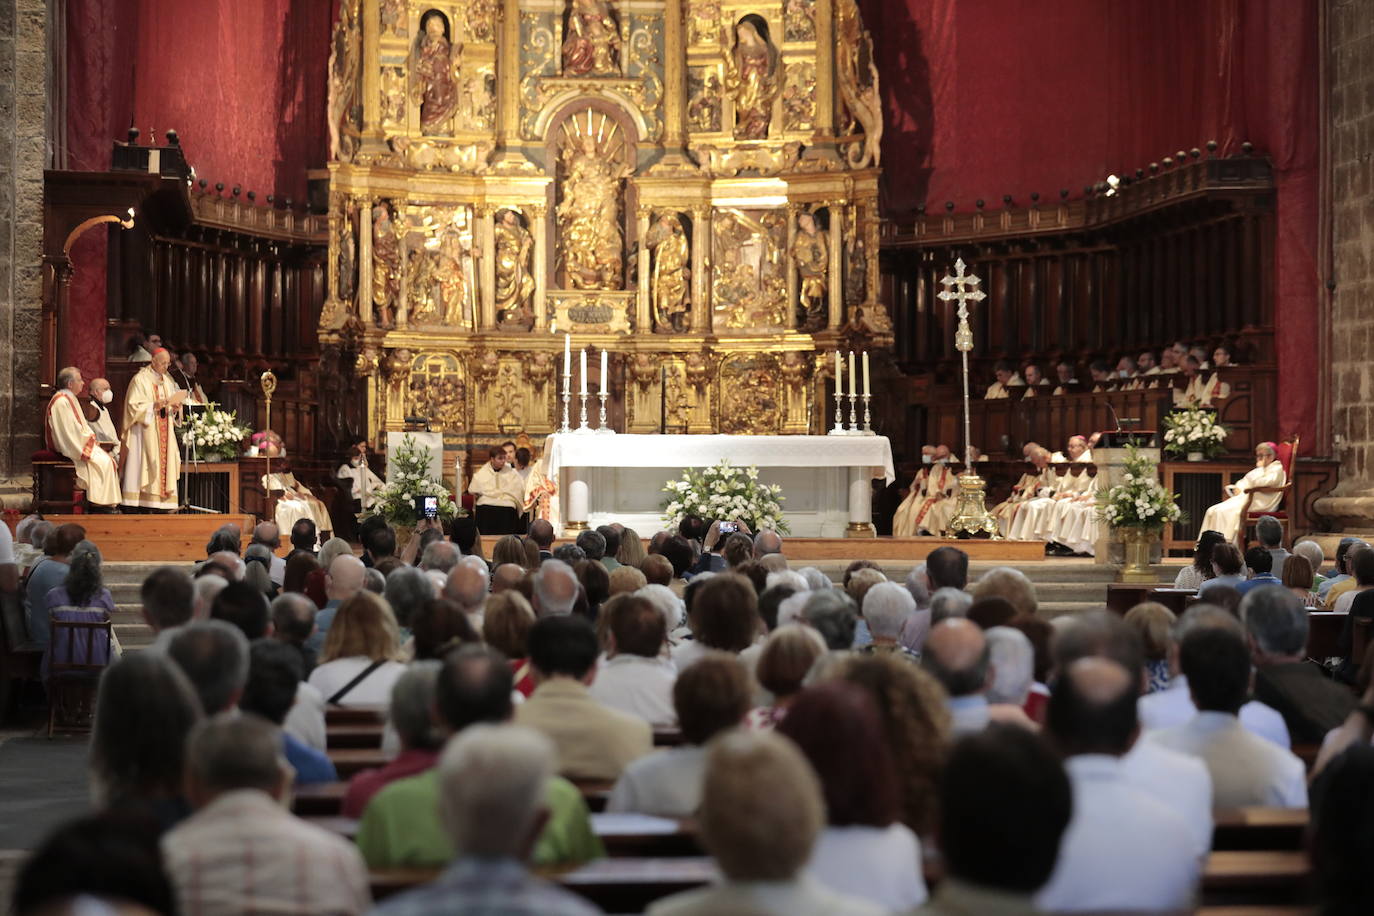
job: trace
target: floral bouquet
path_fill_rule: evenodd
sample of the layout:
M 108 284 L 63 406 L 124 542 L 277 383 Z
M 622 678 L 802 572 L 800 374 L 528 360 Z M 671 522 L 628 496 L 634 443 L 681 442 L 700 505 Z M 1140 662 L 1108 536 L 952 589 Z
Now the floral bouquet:
M 686 516 L 695 515 L 707 520 L 736 520 L 744 522 L 754 532 L 769 529 L 785 534 L 790 532 L 780 504 L 783 500 L 780 486 L 759 484 L 757 467 L 740 468 L 732 466 L 727 459 L 707 469 L 686 469 L 681 479 L 667 482 L 663 490 L 668 496 L 662 507 L 664 520 L 670 528 L 676 528 Z
M 1134 446 L 1127 446 L 1128 456 L 1121 482 L 1113 486 L 1098 498 L 1099 517 L 1114 529 L 1133 528 L 1162 533 L 1164 526 L 1182 518 L 1182 512 L 1176 502 L 1176 494 L 1169 493 L 1158 481 L 1157 464 L 1141 454 Z
M 242 454 L 242 441 L 251 434 L 251 429 L 239 424 L 235 412 L 221 410 L 212 402 L 204 410 L 190 413 L 185 419 L 179 434 L 182 444 L 189 447 L 199 461 L 227 461 L 236 459 Z
M 421 518 L 415 507 L 416 498 L 423 496 L 438 496 L 438 517 L 445 521 L 450 521 L 465 514 L 455 501 L 452 492 L 440 481 L 429 475 L 429 454 L 416 444 L 413 437 L 407 435 L 393 455 L 388 456 L 388 470 L 390 481 L 374 493 L 375 501 L 368 515 L 382 516 L 389 524 L 414 527 Z
M 1199 453 L 1208 458 L 1217 457 L 1225 452 L 1225 441 L 1229 432 L 1217 422 L 1215 411 L 1192 407 L 1174 411 L 1165 417 L 1164 452 L 1171 455 L 1186 455 L 1192 453 Z

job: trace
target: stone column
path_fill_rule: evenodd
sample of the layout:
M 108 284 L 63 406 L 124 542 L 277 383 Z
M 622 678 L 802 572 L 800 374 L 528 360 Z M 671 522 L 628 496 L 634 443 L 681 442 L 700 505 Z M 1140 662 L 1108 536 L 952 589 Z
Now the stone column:
M 3 0 L 0 4 L 0 431 L 0 506 L 9 507 L 27 506 L 31 480 L 29 455 L 41 445 L 43 399 L 39 383 L 51 384 L 54 379 L 40 379 L 40 365 L 43 282 L 43 170 L 48 167 L 49 129 L 47 118 L 49 75 L 48 42 L 49 16 L 45 0 Z
M 650 252 L 645 244 L 650 224 L 650 210 L 646 207 L 639 207 L 637 214 L 636 228 L 638 245 L 637 257 L 638 261 L 638 294 L 636 298 L 635 319 L 636 332 L 641 334 L 651 332 L 653 328 L 650 305 L 650 279 L 651 265 Z

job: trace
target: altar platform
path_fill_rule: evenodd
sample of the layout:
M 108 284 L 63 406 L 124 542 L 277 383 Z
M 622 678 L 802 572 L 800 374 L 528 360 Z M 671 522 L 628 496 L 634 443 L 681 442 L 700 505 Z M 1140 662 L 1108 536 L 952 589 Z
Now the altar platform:
M 205 559 L 205 547 L 214 531 L 226 524 L 238 524 L 241 531 L 241 550 L 247 549 L 256 520 L 254 516 L 242 514 L 197 513 L 191 514 L 51 514 L 43 516 L 55 525 L 74 523 L 85 527 L 89 540 L 99 545 L 103 561 L 162 563 L 195 562 Z

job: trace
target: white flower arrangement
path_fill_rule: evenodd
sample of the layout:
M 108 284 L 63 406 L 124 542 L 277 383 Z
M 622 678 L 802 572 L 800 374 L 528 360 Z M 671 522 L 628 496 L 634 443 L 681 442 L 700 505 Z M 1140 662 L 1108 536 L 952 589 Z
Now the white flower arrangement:
M 450 521 L 466 514 L 456 502 L 453 493 L 440 481 L 429 475 L 429 457 L 426 451 L 418 446 L 413 437 L 406 435 L 394 455 L 388 456 L 389 482 L 374 493 L 375 501 L 369 514 L 382 516 L 388 523 L 395 525 L 415 526 L 420 517 L 415 508 L 416 498 L 423 496 L 440 496 L 438 503 L 439 519 Z
M 1135 446 L 1127 446 L 1128 456 L 1121 482 L 1113 486 L 1097 500 L 1099 518 L 1113 528 L 1137 528 L 1160 533 L 1166 525 L 1182 518 L 1183 514 L 1176 501 L 1176 494 L 1169 493 L 1158 480 L 1157 464 L 1139 453 Z
M 1170 455 L 1185 455 L 1191 453 L 1201 453 L 1209 459 L 1225 453 L 1225 441 L 1229 432 L 1216 421 L 1216 411 L 1193 407 L 1173 411 L 1165 417 L 1164 452 Z
M 767 528 L 785 534 L 790 530 L 782 512 L 781 486 L 758 483 L 758 467 L 736 468 L 726 459 L 713 466 L 703 469 L 686 468 L 681 479 L 667 482 L 662 491 L 668 495 L 662 506 L 664 522 L 671 528 L 676 528 L 686 516 L 695 515 L 707 520 L 736 520 L 744 522 L 754 533 Z
M 190 413 L 184 420 L 179 433 L 182 443 L 191 447 L 194 454 L 202 461 L 232 460 L 241 456 L 243 440 L 250 435 L 251 429 L 239 424 L 235 412 L 221 410 L 212 402 L 202 411 Z

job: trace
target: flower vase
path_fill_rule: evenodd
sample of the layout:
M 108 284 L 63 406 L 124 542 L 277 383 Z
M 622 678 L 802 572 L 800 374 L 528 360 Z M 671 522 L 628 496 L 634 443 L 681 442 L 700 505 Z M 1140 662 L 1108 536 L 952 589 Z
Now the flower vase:
M 1189 462 L 1203 462 L 1205 455 L 1201 452 L 1188 452 L 1185 459 Z
M 1156 583 L 1158 579 L 1150 563 L 1152 545 L 1159 538 L 1158 534 L 1148 529 L 1136 527 L 1124 527 L 1119 529 L 1123 545 L 1124 563 L 1119 576 L 1120 581 L 1124 583 Z

